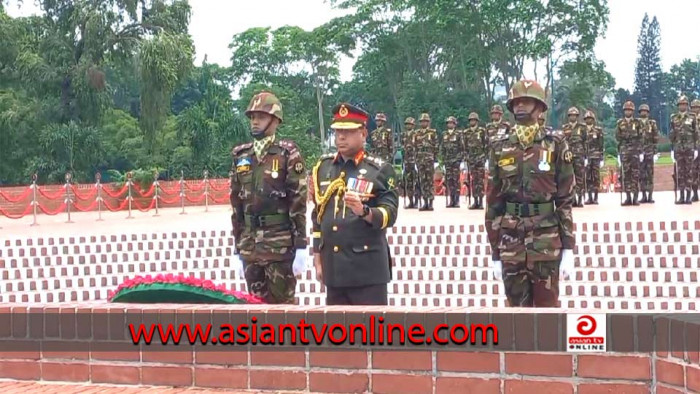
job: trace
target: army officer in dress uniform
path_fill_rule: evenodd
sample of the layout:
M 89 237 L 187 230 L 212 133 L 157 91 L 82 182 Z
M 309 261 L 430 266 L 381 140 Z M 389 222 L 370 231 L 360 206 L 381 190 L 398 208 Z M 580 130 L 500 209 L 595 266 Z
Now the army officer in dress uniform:
M 326 287 L 326 305 L 388 305 L 387 286 L 392 277 L 391 256 L 385 229 L 394 225 L 397 218 L 398 206 L 397 178 L 391 163 L 366 153 L 363 148 L 368 132 L 366 128 L 368 113 L 350 104 L 344 103 L 334 107 L 332 127 L 335 131 L 335 142 L 337 153 L 322 156 L 312 171 L 312 185 L 315 207 L 312 213 L 314 263 L 318 278 Z

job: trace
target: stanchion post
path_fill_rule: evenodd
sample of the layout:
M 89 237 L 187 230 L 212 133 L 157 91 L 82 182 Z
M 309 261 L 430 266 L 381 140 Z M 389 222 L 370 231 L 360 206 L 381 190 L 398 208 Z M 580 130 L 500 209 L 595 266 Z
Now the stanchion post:
M 71 195 L 70 184 L 71 178 L 72 180 L 72 175 L 70 172 L 66 172 L 65 176 L 65 180 L 66 198 L 65 200 L 67 213 L 67 219 L 66 223 L 74 223 L 71 219 L 71 205 L 73 201 Z
M 97 172 L 95 176 L 96 180 L 97 195 L 98 211 L 98 217 L 97 221 L 103 221 L 102 217 L 101 216 L 101 205 L 102 201 L 101 192 L 102 188 L 101 181 L 101 173 Z
M 205 212 L 208 212 L 208 174 L 209 174 L 208 170 L 205 169 L 204 172 L 204 181 L 205 193 L 204 191 L 205 199 Z
M 33 210 L 33 221 L 31 225 L 32 226 L 38 226 L 37 217 L 38 202 L 37 197 L 37 183 L 38 175 L 39 174 L 36 173 L 32 174 L 32 180 L 33 196 L 32 200 Z
M 232 191 L 232 182 L 234 173 L 233 170 L 230 170 L 229 173 L 229 195 L 231 195 Z M 229 210 L 232 211 L 233 211 L 233 207 L 230 203 L 229 205 L 231 205 Z
M 184 172 L 185 171 L 181 170 L 181 177 L 179 182 L 180 184 L 180 191 L 181 205 L 182 211 L 179 213 L 182 215 L 186 214 L 185 209 L 185 189 Z
M 132 212 L 132 181 L 133 173 L 134 172 L 130 171 L 126 174 L 127 181 L 128 193 L 127 197 L 128 203 L 128 215 L 126 219 L 133 219 Z
M 159 174 L 158 170 L 155 170 L 154 173 L 154 197 L 153 197 L 155 201 L 155 214 L 152 216 L 156 217 L 159 216 L 158 198 L 159 194 L 158 195 L 159 184 L 158 180 Z

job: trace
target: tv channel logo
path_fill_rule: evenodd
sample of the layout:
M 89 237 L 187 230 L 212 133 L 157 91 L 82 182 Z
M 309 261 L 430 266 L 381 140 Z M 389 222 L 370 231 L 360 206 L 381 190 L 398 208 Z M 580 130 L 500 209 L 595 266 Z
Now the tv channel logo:
M 607 339 L 606 314 L 567 314 L 567 352 L 606 352 Z

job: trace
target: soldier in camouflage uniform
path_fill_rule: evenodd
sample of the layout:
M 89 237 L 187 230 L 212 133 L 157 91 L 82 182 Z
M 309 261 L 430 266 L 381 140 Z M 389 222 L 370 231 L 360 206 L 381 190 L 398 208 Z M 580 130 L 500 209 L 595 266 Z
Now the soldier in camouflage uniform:
M 693 180 L 692 184 L 693 192 L 692 202 L 699 202 L 698 190 L 700 186 L 700 155 L 694 159 L 693 172 Z M 698 129 L 697 134 L 697 138 L 696 147 L 700 150 L 700 100 L 696 99 L 691 102 L 691 110 L 696 116 L 696 121 Z
M 430 116 L 426 113 L 422 113 L 419 119 L 420 125 L 420 129 L 415 132 L 414 136 L 415 140 L 416 158 L 418 166 L 418 173 L 421 192 L 424 202 L 423 206 L 418 210 L 422 211 L 433 211 L 434 189 L 433 180 L 439 146 L 439 142 L 437 133 L 435 129 L 430 128 Z
M 487 134 L 488 150 L 494 149 L 494 144 L 499 141 L 503 140 L 502 136 L 507 136 L 511 127 L 509 123 L 503 120 L 503 108 L 499 105 L 494 105 L 492 108 L 490 113 L 492 121 L 485 126 L 486 132 Z
M 600 184 L 600 169 L 604 164 L 604 134 L 602 128 L 596 125 L 596 118 L 594 113 L 589 110 L 584 114 L 586 142 L 585 145 L 587 159 L 585 163 L 586 165 L 585 174 L 586 178 L 588 198 L 586 204 L 598 205 L 598 195 Z
M 631 101 L 626 101 L 623 106 L 624 118 L 617 121 L 616 132 L 616 139 L 618 143 L 618 163 L 622 168 L 622 184 L 627 197 L 622 206 L 639 205 L 638 199 L 639 187 L 639 171 L 640 163 L 643 159 L 642 146 L 642 136 L 640 130 L 639 120 L 633 117 L 635 106 Z
M 304 160 L 297 146 L 293 141 L 276 138 L 276 129 L 283 119 L 281 102 L 272 93 L 262 92 L 253 97 L 245 113 L 250 119 L 254 141 L 236 146 L 232 151 L 233 162 L 230 200 L 233 208 L 232 221 L 235 248 L 234 265 L 244 265 L 244 273 L 249 292 L 260 297 L 269 303 L 295 303 L 296 276 L 304 271 L 308 257 L 306 217 L 307 207 L 307 189 Z
M 393 133 L 391 129 L 386 127 L 385 126 L 387 120 L 386 115 L 382 113 L 378 113 L 374 118 L 378 128 L 371 132 L 371 141 L 372 149 L 371 154 L 379 157 L 383 160 L 391 164 L 394 158 Z
M 640 117 L 638 120 L 642 137 L 642 150 L 644 157 L 640 167 L 640 186 L 642 193 L 641 203 L 655 203 L 652 196 L 654 185 L 654 164 L 658 158 L 657 152 L 658 134 L 658 126 L 654 120 L 648 118 L 650 110 L 648 104 L 641 104 L 638 111 Z
M 417 180 L 418 175 L 416 157 L 415 137 L 414 136 L 416 132 L 414 129 L 415 123 L 415 119 L 411 117 L 405 118 L 405 131 L 404 131 L 402 144 L 404 148 L 403 170 L 406 193 L 409 200 L 409 204 L 407 209 L 416 209 L 420 204 L 420 192 Z
M 692 200 L 691 189 L 693 176 L 693 160 L 698 158 L 698 142 L 697 121 L 694 113 L 688 111 L 688 98 L 682 95 L 678 100 L 679 112 L 672 115 L 670 125 L 669 138 L 672 144 L 672 158 L 674 162 L 677 186 L 680 196 L 676 204 L 691 204 Z
M 469 116 L 469 128 L 464 130 L 464 134 L 466 158 L 469 175 L 469 184 L 468 186 L 474 200 L 469 209 L 483 209 L 483 194 L 485 169 L 484 168 L 486 159 L 487 141 L 485 128 L 479 127 L 479 117 L 477 113 L 473 112 Z
M 455 208 L 459 208 L 460 192 L 460 165 L 464 157 L 464 146 L 463 133 L 456 129 L 457 121 L 453 115 L 446 119 L 447 129 L 443 135 L 440 147 L 440 156 L 445 169 L 445 179 L 446 191 L 449 195 L 449 202 L 448 207 Z
M 490 152 L 485 225 L 492 253 L 492 266 L 495 278 L 503 280 L 506 296 L 511 307 L 558 307 L 560 271 L 565 278 L 573 273 L 575 240 L 572 208 L 574 184 L 573 155 L 562 135 L 547 132 L 537 124 L 538 114 L 547 110 L 544 89 L 535 81 L 524 80 L 513 84 L 506 107 L 515 115 L 516 125 L 508 135 L 500 136 L 495 150 Z
M 583 199 L 585 188 L 584 182 L 585 176 L 585 168 L 587 159 L 585 153 L 586 136 L 585 133 L 585 125 L 579 122 L 579 110 L 575 107 L 570 107 L 567 114 L 569 123 L 563 125 L 562 130 L 568 145 L 574 156 L 575 190 L 576 198 L 572 207 L 583 207 Z

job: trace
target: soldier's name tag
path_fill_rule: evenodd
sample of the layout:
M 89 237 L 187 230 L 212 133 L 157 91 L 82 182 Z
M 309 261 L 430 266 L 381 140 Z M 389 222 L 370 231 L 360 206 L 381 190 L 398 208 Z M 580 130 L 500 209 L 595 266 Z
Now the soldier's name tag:
M 511 165 L 515 163 L 515 159 L 514 157 L 510 157 L 508 158 L 500 159 L 498 162 L 498 166 L 500 167 L 504 167 L 508 165 Z
M 236 172 L 239 173 L 250 171 L 250 167 L 251 163 L 249 159 L 245 158 L 242 158 L 236 165 Z

